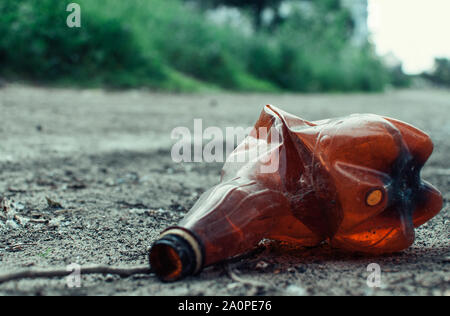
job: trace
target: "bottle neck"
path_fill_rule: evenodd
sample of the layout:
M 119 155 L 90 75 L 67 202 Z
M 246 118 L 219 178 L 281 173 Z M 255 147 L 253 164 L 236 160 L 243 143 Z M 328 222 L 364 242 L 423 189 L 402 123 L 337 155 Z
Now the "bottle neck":
M 179 226 L 197 236 L 205 250 L 204 264 L 209 265 L 239 255 L 252 249 L 263 239 L 269 236 L 283 214 L 289 212 L 289 205 L 287 199 L 282 193 L 262 187 L 254 181 L 248 180 L 237 182 L 226 182 L 221 184 L 208 192 L 199 200 Z

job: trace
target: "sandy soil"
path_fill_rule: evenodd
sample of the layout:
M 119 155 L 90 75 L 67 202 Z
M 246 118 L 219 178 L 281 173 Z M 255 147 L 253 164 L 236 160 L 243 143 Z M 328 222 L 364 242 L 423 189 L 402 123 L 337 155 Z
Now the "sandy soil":
M 450 91 L 396 91 L 383 94 L 325 95 L 250 95 L 246 94 L 198 95 L 167 95 L 141 91 L 119 92 L 64 90 L 7 85 L 0 90 L 0 195 L 13 201 L 22 224 L 7 223 L 0 218 L 0 274 L 30 267 L 64 267 L 70 263 L 130 266 L 146 263 L 146 250 L 162 229 L 177 222 L 193 204 L 200 194 L 219 180 L 220 164 L 194 163 L 177 164 L 171 161 L 170 150 L 173 143 L 169 135 L 174 127 L 183 126 L 193 129 L 193 118 L 203 118 L 203 126 L 252 126 L 265 103 L 272 103 L 309 120 L 313 120 L 361 112 L 370 112 L 391 116 L 411 123 L 428 132 L 435 142 L 435 152 L 423 172 L 423 177 L 437 186 L 445 197 L 445 207 L 438 216 L 418 230 L 416 242 L 410 249 L 398 254 L 380 257 L 363 257 L 338 252 L 325 245 L 310 249 L 294 250 L 272 245 L 244 259 L 229 263 L 228 268 L 241 278 L 253 282 L 238 282 L 232 279 L 223 264 L 207 269 L 201 275 L 171 284 L 160 283 L 154 276 L 140 275 L 124 278 L 108 275 L 83 276 L 81 288 L 69 289 L 64 279 L 42 279 L 11 282 L 0 285 L 0 295 L 22 294 L 35 295 L 68 294 L 85 295 L 287 295 L 450 295 L 449 198 L 450 190 Z M 367 264 L 377 262 L 382 268 L 382 287 L 373 289 L 367 286 Z M 63 211 L 47 207 L 46 196 L 63 205 Z

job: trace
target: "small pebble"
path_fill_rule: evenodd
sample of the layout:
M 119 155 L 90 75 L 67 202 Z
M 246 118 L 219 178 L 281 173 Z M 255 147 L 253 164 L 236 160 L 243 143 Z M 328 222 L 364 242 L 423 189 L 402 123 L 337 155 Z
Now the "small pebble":
M 13 220 L 7 220 L 6 222 L 6 226 L 12 229 L 18 229 L 19 227 L 19 225 Z
M 289 285 L 285 290 L 286 295 L 297 296 L 303 296 L 306 294 L 306 290 L 303 288 L 297 285 Z
M 264 261 L 260 261 L 256 264 L 255 268 L 258 269 L 266 269 L 268 267 L 268 263 L 267 263 Z
M 110 274 L 108 274 L 105 278 L 105 282 L 108 282 L 109 283 L 114 281 L 114 276 Z

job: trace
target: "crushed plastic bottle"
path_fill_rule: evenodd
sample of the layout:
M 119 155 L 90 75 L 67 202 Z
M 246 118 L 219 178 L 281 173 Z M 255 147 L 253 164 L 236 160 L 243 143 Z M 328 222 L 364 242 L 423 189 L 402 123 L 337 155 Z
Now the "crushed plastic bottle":
M 184 219 L 175 227 L 168 228 L 153 245 L 149 253 L 150 264 L 158 276 L 165 281 L 174 281 L 186 276 L 199 273 L 202 268 L 249 251 L 263 239 L 271 239 L 296 243 L 303 246 L 313 246 L 327 240 L 332 246 L 350 251 L 377 254 L 396 252 L 408 248 L 414 241 L 414 228 L 423 224 L 440 212 L 443 202 L 440 192 L 430 184 L 420 178 L 420 170 L 433 151 L 432 141 L 425 133 L 401 121 L 372 114 L 356 114 L 340 118 L 309 122 L 268 105 L 263 110 L 255 128 L 246 139 L 228 158 L 223 169 L 221 182 L 202 195 Z

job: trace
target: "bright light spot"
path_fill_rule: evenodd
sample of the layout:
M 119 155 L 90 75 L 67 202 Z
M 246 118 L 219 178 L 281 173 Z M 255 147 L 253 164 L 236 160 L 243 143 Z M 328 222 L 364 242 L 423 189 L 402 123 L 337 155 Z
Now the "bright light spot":
M 377 48 L 377 52 L 382 55 L 392 53 L 403 62 L 405 72 L 413 74 L 432 69 L 435 57 L 450 57 L 450 0 L 369 0 L 369 25 L 372 35 L 372 39 Z

